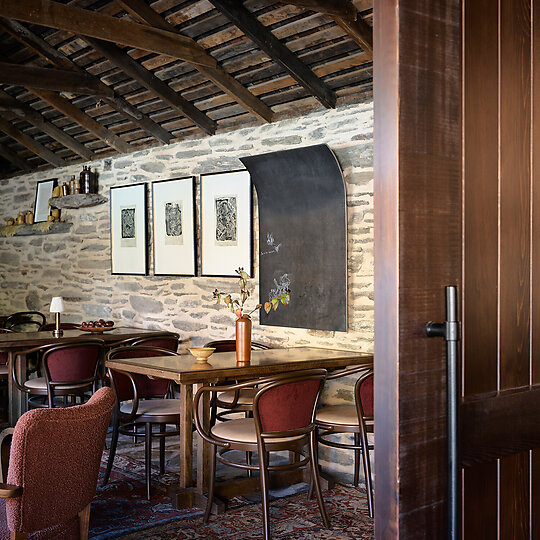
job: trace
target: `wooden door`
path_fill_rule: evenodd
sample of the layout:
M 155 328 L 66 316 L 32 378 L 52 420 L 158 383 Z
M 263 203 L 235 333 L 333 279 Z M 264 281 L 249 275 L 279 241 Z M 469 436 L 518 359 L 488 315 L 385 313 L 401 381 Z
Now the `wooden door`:
M 534 448 L 539 445 L 540 376 L 540 179 L 537 161 L 540 154 L 540 0 L 382 0 L 374 4 L 375 48 L 375 403 L 375 473 L 375 530 L 377 538 L 445 538 L 446 528 L 445 342 L 424 337 L 425 322 L 444 320 L 444 285 L 460 286 L 463 329 L 462 353 L 463 391 L 462 419 L 463 483 L 463 538 L 488 539 L 540 538 L 540 458 Z

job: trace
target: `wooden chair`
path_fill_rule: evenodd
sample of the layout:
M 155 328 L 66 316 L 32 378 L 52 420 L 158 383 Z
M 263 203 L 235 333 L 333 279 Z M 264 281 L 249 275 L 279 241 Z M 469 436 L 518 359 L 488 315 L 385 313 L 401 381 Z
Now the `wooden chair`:
M 211 421 L 212 425 L 218 420 L 224 421 L 228 419 L 228 415 L 239 412 L 244 412 L 247 416 L 251 415 L 253 400 L 257 389 L 244 389 L 240 391 L 232 391 L 219 393 L 214 395 L 211 400 Z M 217 341 L 212 341 L 204 345 L 206 347 L 216 348 L 215 352 L 228 352 L 236 350 L 236 340 L 219 340 Z M 251 342 L 251 350 L 267 350 L 271 347 L 255 342 Z M 218 408 L 223 410 L 217 413 Z
M 130 346 L 147 346 L 156 347 L 174 352 L 175 354 L 178 350 L 178 346 L 180 339 L 179 334 L 171 332 L 164 332 L 146 337 L 140 337 L 123 339 L 110 345 L 111 348 Z
M 66 409 L 38 409 L 27 412 L 19 420 L 14 429 L 10 428 L 7 434 L 12 436 L 7 483 L 0 484 L 0 535 L 14 539 L 26 539 L 28 534 L 38 532 L 40 538 L 76 538 L 87 540 L 90 516 L 90 504 L 95 493 L 98 474 L 106 434 L 114 404 L 114 392 L 109 388 L 101 388 L 86 404 Z M 2 444 L 2 456 L 6 454 L 8 444 Z
M 116 395 L 116 405 L 114 409 L 112 418 L 113 428 L 110 451 L 106 470 L 103 485 L 108 483 L 116 451 L 119 434 L 135 436 L 144 436 L 145 442 L 145 468 L 147 495 L 147 500 L 151 499 L 151 468 L 152 438 L 157 437 L 160 442 L 160 475 L 165 473 L 165 437 L 179 436 L 179 429 L 166 431 L 167 424 L 174 424 L 179 428 L 180 419 L 180 400 L 165 398 L 170 392 L 170 381 L 163 379 L 152 379 L 144 375 L 109 369 L 109 378 Z M 122 358 L 132 358 L 154 356 L 177 356 L 178 354 L 172 351 L 155 347 L 145 346 L 132 346 L 113 349 L 107 353 L 106 360 L 112 360 Z M 137 426 L 145 426 L 144 435 L 138 435 Z M 153 425 L 159 425 L 159 433 L 153 432 Z
M 216 464 L 216 460 L 236 468 L 259 471 L 261 486 L 264 529 L 264 539 L 270 538 L 268 489 L 270 472 L 291 470 L 309 464 L 311 471 L 320 512 L 325 526 L 330 526 L 320 488 L 315 441 L 315 413 L 326 374 L 325 369 L 313 369 L 293 372 L 233 385 L 220 387 L 206 386 L 199 389 L 194 400 L 195 422 L 197 431 L 211 446 L 208 502 L 204 518 L 205 522 L 209 519 L 214 495 Z M 204 392 L 231 391 L 252 388 L 258 385 L 253 404 L 253 418 L 232 419 L 212 426 L 207 431 L 200 417 L 200 400 Z M 258 452 L 259 465 L 234 461 L 226 454 L 234 450 L 249 452 Z M 292 452 L 300 459 L 284 464 L 270 464 L 270 452 L 285 450 Z
M 83 341 L 71 341 L 34 348 L 17 353 L 15 361 L 12 366 L 12 377 L 17 388 L 28 396 L 28 405 L 32 407 L 48 407 L 52 408 L 57 404 L 56 397 L 63 397 L 63 405 L 79 397 L 82 401 L 88 392 L 95 392 L 99 374 L 100 365 L 103 359 L 104 342 L 97 338 L 89 338 Z M 21 356 L 31 353 L 38 353 L 41 357 L 44 376 L 28 379 L 23 382 L 18 381 L 16 365 Z
M 45 315 L 37 311 L 27 311 L 23 312 L 18 312 L 11 315 L 7 318 L 4 324 L 5 328 L 16 331 L 37 331 L 46 323 L 46 319 Z
M 9 373 L 8 358 L 8 353 L 0 351 L 0 388 L 2 404 L 0 407 L 0 409 L 7 411 L 8 401 L 7 397 L 8 387 L 8 377 Z M 0 333 L 12 333 L 15 331 L 2 328 L 0 326 Z
M 334 405 L 324 406 L 317 411 L 316 417 L 317 439 L 320 444 L 336 448 L 354 450 L 354 486 L 359 484 L 360 455 L 362 456 L 362 460 L 367 492 L 370 517 L 373 517 L 374 504 L 371 472 L 370 455 L 369 450 L 374 447 L 368 444 L 367 433 L 374 433 L 373 410 L 373 369 L 367 369 L 363 366 L 340 371 L 327 376 L 327 380 L 333 380 L 361 372 L 361 376 L 356 380 L 354 392 L 355 404 Z M 344 433 L 353 434 L 353 443 L 334 441 L 335 435 Z

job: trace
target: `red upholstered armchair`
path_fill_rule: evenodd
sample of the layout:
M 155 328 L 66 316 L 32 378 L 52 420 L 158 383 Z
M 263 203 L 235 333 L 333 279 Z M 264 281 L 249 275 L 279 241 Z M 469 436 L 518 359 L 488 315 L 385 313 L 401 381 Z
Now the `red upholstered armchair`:
M 0 496 L 6 500 L 0 502 L 0 537 L 7 537 L 9 530 L 11 538 L 26 538 L 29 533 L 36 533 L 36 537 L 45 539 L 78 538 L 87 539 L 90 513 L 90 504 L 95 492 L 100 462 L 106 434 L 115 400 L 114 393 L 110 388 L 101 388 L 85 404 L 68 408 L 52 409 L 37 409 L 27 412 L 20 418 L 14 430 L 7 479 L 7 484 L 0 484 Z
M 215 488 L 216 459 L 222 463 L 237 468 L 248 470 L 259 470 L 260 476 L 265 540 L 270 537 L 268 497 L 269 473 L 273 471 L 284 471 L 310 464 L 314 486 L 321 515 L 325 526 L 330 526 L 321 493 L 315 444 L 315 413 L 326 374 L 325 369 L 313 369 L 293 372 L 230 386 L 209 386 L 200 388 L 195 397 L 194 406 L 196 428 L 200 435 L 211 444 L 211 449 L 208 502 L 204 520 L 209 520 Z M 240 390 L 258 386 L 253 403 L 253 418 L 232 419 L 207 428 L 200 417 L 200 400 L 204 393 Z M 298 459 L 285 464 L 275 464 L 270 462 L 270 453 L 288 450 L 295 453 Z M 250 462 L 242 463 L 236 460 L 237 453 L 228 454 L 234 450 L 245 452 L 258 452 L 259 463 L 253 466 Z

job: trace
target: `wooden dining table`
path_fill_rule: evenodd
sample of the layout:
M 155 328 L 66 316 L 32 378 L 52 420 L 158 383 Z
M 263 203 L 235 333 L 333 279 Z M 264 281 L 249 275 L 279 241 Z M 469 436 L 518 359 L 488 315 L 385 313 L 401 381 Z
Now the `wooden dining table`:
M 26 409 L 26 402 L 25 395 L 18 390 L 11 377 L 11 369 L 17 353 L 35 347 L 61 343 L 74 340 L 82 340 L 90 338 L 98 338 L 104 341 L 106 345 L 125 339 L 139 337 L 145 337 L 163 333 L 159 331 L 135 328 L 120 327 L 100 333 L 77 330 L 64 330 L 62 337 L 55 338 L 51 331 L 0 333 L 0 352 L 7 352 L 9 369 L 8 378 L 8 397 L 9 401 L 8 418 L 10 425 L 14 426 L 20 416 Z M 22 382 L 26 376 L 26 363 L 23 357 L 17 366 L 17 376 Z
M 208 360 L 210 366 L 205 369 L 198 369 L 193 356 L 189 355 L 116 359 L 107 361 L 105 366 L 118 370 L 172 380 L 180 385 L 180 476 L 178 488 L 172 493 L 173 505 L 179 508 L 196 506 L 205 508 L 209 477 L 208 479 L 210 448 L 209 444 L 199 437 L 197 448 L 196 484 L 193 478 L 193 402 L 194 392 L 200 387 L 212 383 L 236 380 L 247 380 L 304 369 L 323 368 L 330 370 L 352 366 L 364 365 L 368 368 L 373 366 L 373 355 L 368 353 L 309 347 L 286 348 L 252 351 L 249 365 L 236 365 L 236 352 L 226 352 L 214 353 Z M 216 487 L 215 512 L 225 511 L 224 499 L 258 489 L 259 478 L 246 478 L 232 483 L 223 482 Z M 275 475 L 271 481 L 271 487 L 294 483 L 303 479 L 302 472 L 289 471 Z M 204 393 L 205 399 L 201 400 L 201 416 L 204 424 L 208 427 L 210 420 L 210 407 L 208 393 Z

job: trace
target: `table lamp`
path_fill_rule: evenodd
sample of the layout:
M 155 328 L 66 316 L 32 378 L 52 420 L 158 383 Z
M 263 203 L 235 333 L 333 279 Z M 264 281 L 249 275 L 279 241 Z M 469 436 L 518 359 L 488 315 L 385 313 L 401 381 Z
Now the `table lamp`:
M 53 333 L 53 337 L 60 337 L 63 335 L 63 331 L 60 327 L 60 313 L 64 312 L 64 303 L 62 297 L 54 297 L 51 299 L 50 310 L 51 313 L 55 313 L 55 317 L 56 327 Z

